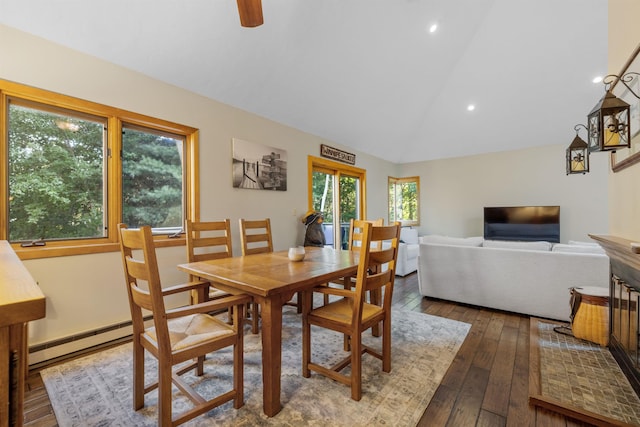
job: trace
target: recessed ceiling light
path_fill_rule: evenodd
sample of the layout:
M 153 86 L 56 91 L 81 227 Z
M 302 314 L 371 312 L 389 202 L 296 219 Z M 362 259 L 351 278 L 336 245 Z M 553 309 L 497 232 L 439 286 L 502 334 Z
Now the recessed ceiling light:
M 603 78 L 602 76 L 597 76 L 593 78 L 592 82 L 594 83 L 598 83 L 602 82 Z
M 438 24 L 437 23 L 433 23 L 429 28 L 429 32 L 432 33 L 436 32 L 438 28 Z
M 470 104 L 467 106 L 467 110 L 470 111 L 471 111 L 475 110 L 475 106 L 474 104 Z

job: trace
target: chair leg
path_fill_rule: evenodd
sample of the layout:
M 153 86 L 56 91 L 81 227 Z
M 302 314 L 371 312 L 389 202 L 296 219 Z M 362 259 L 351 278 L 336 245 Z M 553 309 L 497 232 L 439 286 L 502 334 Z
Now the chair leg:
M 234 403 L 234 408 L 237 409 L 241 408 L 244 404 L 244 398 L 243 379 L 244 372 L 243 349 L 243 322 L 238 319 L 237 326 L 238 339 L 234 347 L 234 378 L 233 376 L 235 394 Z M 245 315 L 242 312 L 242 307 L 239 307 L 240 312 L 240 319 Z
M 382 370 L 387 373 L 391 371 L 391 323 L 390 314 L 388 314 L 386 319 L 383 322 L 382 352 L 383 361 L 382 359 L 383 366 Z
M 172 426 L 172 366 L 168 363 L 158 363 L 158 422 L 159 426 Z
M 233 307 L 229 307 L 228 309 L 227 316 L 227 324 L 232 325 L 233 325 Z
M 362 393 L 361 386 L 362 380 L 361 382 L 362 367 L 361 363 L 362 357 L 362 349 L 361 334 L 351 335 L 351 379 L 351 398 L 356 401 L 360 401 Z
M 252 331 L 253 335 L 258 333 L 259 309 L 258 305 L 255 301 L 251 303 L 251 317 Z
M 301 299 L 302 313 L 303 313 L 302 318 L 302 372 L 303 377 L 308 378 L 310 377 L 309 363 L 311 362 L 311 329 L 307 317 L 310 311 L 311 299 L 312 292 L 304 292 Z
M 204 364 L 205 356 L 199 356 L 198 358 L 197 356 L 196 375 L 198 376 L 202 376 L 204 373 Z
M 140 344 L 139 339 L 134 338 L 133 343 L 133 405 L 135 412 L 144 406 L 144 390 L 145 386 L 144 381 L 145 372 L 144 359 L 144 349 Z

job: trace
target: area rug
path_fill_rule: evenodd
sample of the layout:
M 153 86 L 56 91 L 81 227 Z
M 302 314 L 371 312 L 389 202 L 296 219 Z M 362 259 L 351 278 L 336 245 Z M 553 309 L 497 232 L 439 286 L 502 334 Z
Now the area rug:
M 381 372 L 381 361 L 368 355 L 363 355 L 363 394 L 360 402 L 351 400 L 349 387 L 314 373 L 308 379 L 301 376 L 301 318 L 293 309 L 286 308 L 283 314 L 282 389 L 281 400 L 283 408 L 275 417 L 269 418 L 262 413 L 261 337 L 247 332 L 245 339 L 244 377 L 245 385 L 245 405 L 237 410 L 229 402 L 185 424 L 192 427 L 220 425 L 247 426 L 265 425 L 284 426 L 416 426 L 469 330 L 469 324 L 425 314 L 398 310 L 392 313 L 392 372 Z M 132 410 L 132 351 L 129 343 L 43 370 L 41 374 L 60 427 L 79 426 L 157 426 L 157 395 L 155 391 L 146 396 L 146 406 L 138 412 Z M 204 377 L 185 375 L 205 398 L 231 387 L 231 350 L 218 352 L 207 356 Z M 312 331 L 313 361 L 330 364 L 344 357 L 342 335 L 314 327 Z M 146 357 L 147 384 L 155 378 L 157 366 L 153 357 Z M 190 405 L 187 398 L 178 394 L 174 398 L 174 411 L 182 411 Z M 380 341 L 368 332 L 362 336 L 369 345 L 378 345 Z

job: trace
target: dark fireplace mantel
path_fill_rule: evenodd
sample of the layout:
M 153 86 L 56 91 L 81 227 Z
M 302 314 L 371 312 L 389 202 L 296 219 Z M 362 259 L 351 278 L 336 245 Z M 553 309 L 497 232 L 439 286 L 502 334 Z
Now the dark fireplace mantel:
M 640 254 L 636 242 L 620 237 L 604 235 L 589 235 L 603 247 L 610 259 L 611 270 L 610 293 L 610 338 L 609 349 L 637 394 L 640 396 L 640 341 L 639 337 L 640 327 Z
M 600 244 L 606 252 L 611 261 L 612 267 L 612 273 L 621 269 L 627 279 L 627 283 L 636 289 L 640 291 L 640 254 L 632 252 L 632 244 L 639 244 L 637 242 L 620 237 L 607 235 L 590 235 L 589 236 Z

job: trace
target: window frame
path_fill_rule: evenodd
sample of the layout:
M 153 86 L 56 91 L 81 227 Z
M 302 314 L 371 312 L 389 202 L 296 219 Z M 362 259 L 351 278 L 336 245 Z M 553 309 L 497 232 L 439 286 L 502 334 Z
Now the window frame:
M 396 219 L 393 220 L 401 222 L 402 226 L 420 226 L 420 177 L 418 176 L 405 177 L 401 178 L 388 176 L 388 180 L 387 190 L 389 211 L 388 214 L 388 220 L 390 224 L 392 222 L 391 215 L 391 210 L 392 206 L 396 213 L 393 217 L 397 217 L 397 211 L 395 202 L 392 204 L 390 193 L 390 189 L 391 185 L 400 185 L 410 183 L 416 183 L 416 220 Z
M 199 188 L 198 149 L 199 129 L 77 98 L 0 79 L 0 159 L 4 165 L 8 165 L 8 98 L 15 98 L 22 101 L 33 102 L 105 118 L 107 122 L 107 176 L 105 183 L 107 190 L 106 212 L 107 218 L 107 232 L 105 238 L 74 239 L 55 241 L 47 241 L 45 246 L 22 247 L 20 243 L 12 243 L 12 247 L 21 259 L 34 259 L 85 254 L 112 252 L 119 250 L 117 227 L 122 217 L 122 165 L 121 158 L 122 142 L 121 138 L 123 123 L 183 136 L 185 140 L 183 165 L 185 212 L 185 218 L 196 219 L 199 215 Z M 9 194 L 8 167 L 3 167 L 0 173 L 0 240 L 8 240 L 8 198 Z M 154 241 L 158 247 L 180 246 L 185 244 L 184 234 L 177 237 L 169 237 L 169 235 L 154 235 Z

